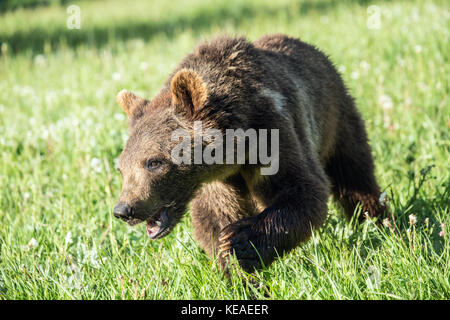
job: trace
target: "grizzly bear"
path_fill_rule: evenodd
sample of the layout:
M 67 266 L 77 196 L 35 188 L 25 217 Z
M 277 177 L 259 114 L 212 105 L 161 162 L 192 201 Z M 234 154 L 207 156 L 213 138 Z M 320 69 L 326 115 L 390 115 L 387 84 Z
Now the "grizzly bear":
M 161 238 L 169 234 L 190 206 L 195 238 L 207 253 L 218 258 L 220 265 L 226 269 L 233 254 L 243 270 L 250 272 L 267 265 L 309 238 L 313 229 L 322 226 L 327 216 L 327 201 L 331 193 L 342 206 L 348 219 L 359 213 L 359 221 L 365 217 L 377 217 L 385 213 L 385 205 L 379 202 L 380 192 L 374 174 L 374 165 L 363 121 L 342 79 L 328 58 L 313 46 L 281 34 L 264 36 L 252 43 L 241 37 L 235 38 L 223 36 L 201 44 L 181 61 L 157 95 L 149 101 L 123 89 L 116 98 L 129 117 L 129 138 L 120 157 L 118 166 L 123 178 L 122 192 L 113 214 L 131 225 L 145 221 L 148 235 L 152 239 Z M 201 122 L 203 129 L 213 129 L 224 134 L 229 129 L 277 129 L 278 141 L 269 140 L 268 145 L 277 144 L 277 171 L 273 174 L 262 174 L 261 168 L 267 167 L 267 163 L 256 162 L 232 163 L 220 161 L 211 164 L 173 161 L 173 150 L 181 143 L 172 137 L 174 131 L 182 130 L 192 137 L 191 146 L 206 148 L 208 139 L 196 141 L 194 124 Z M 247 142 L 243 157 L 248 160 L 252 142 Z

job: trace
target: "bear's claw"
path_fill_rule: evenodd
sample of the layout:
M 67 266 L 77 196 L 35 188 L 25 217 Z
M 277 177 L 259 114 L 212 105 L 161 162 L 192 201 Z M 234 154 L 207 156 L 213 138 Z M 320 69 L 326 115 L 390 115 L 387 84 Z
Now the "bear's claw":
M 242 269 L 248 272 L 252 272 L 256 268 L 261 268 L 260 256 L 255 246 L 257 242 L 252 239 L 257 238 L 252 232 L 251 226 L 255 222 L 246 220 L 242 220 L 229 225 L 222 230 L 218 239 L 218 244 L 217 249 L 220 262 L 223 268 L 227 266 L 230 254 L 235 254 L 237 260 Z

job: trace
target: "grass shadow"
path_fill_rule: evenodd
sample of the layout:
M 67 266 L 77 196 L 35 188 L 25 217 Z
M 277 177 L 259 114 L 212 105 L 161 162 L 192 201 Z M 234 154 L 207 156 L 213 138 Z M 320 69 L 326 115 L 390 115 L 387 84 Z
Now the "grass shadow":
M 242 2 L 237 5 L 227 5 L 222 3 L 214 6 L 202 6 L 192 15 L 168 15 L 161 21 L 135 21 L 131 14 L 129 19 L 123 20 L 116 24 L 84 26 L 80 29 L 68 29 L 65 24 L 54 28 L 39 27 L 31 30 L 19 31 L 9 34 L 3 34 L 0 30 L 0 43 L 7 43 L 12 53 L 16 54 L 28 50 L 38 53 L 43 52 L 45 47 L 56 48 L 63 45 L 72 48 L 82 45 L 99 48 L 111 42 L 137 38 L 148 41 L 157 35 L 164 35 L 170 38 L 176 34 L 186 29 L 191 29 L 196 34 L 215 26 L 223 26 L 226 22 L 236 26 L 257 16 L 269 19 L 274 16 L 281 14 L 289 19 L 308 14 L 312 11 L 324 13 L 343 3 L 353 3 L 364 6 L 368 1 L 364 0 L 348 1 L 320 0 L 318 1 L 299 1 L 292 4 L 276 7 L 270 7 L 262 5 L 257 6 Z

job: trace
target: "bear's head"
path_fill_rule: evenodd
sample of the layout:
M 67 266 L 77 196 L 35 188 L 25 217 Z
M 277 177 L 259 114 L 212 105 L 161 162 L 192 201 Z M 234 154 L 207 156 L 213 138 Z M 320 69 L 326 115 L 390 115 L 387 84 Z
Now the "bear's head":
M 123 90 L 117 95 L 117 100 L 127 114 L 129 121 L 129 138 L 119 158 L 118 168 L 123 178 L 122 191 L 118 202 L 114 209 L 114 215 L 132 225 L 146 221 L 148 237 L 155 239 L 168 235 L 187 210 L 188 204 L 192 199 L 202 183 L 219 176 L 226 175 L 233 170 L 234 165 L 211 165 L 189 161 L 174 161 L 174 151 L 180 147 L 180 141 L 188 141 L 188 145 L 184 144 L 183 153 L 190 152 L 187 158 L 194 159 L 194 122 L 200 119 L 205 126 L 214 127 L 214 121 L 208 118 L 205 108 L 209 102 L 207 86 L 199 75 L 192 70 L 182 69 L 175 74 L 167 87 L 163 88 L 157 96 L 150 101 L 139 97 L 128 91 Z M 178 133 L 178 138 L 174 140 L 174 133 Z

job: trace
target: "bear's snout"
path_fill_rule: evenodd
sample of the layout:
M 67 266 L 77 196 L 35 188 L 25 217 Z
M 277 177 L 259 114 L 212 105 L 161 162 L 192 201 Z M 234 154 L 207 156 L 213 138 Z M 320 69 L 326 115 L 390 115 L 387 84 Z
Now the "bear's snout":
M 114 208 L 113 212 L 115 217 L 123 220 L 126 221 L 133 217 L 134 213 L 134 211 L 132 207 L 126 203 L 120 202 Z

